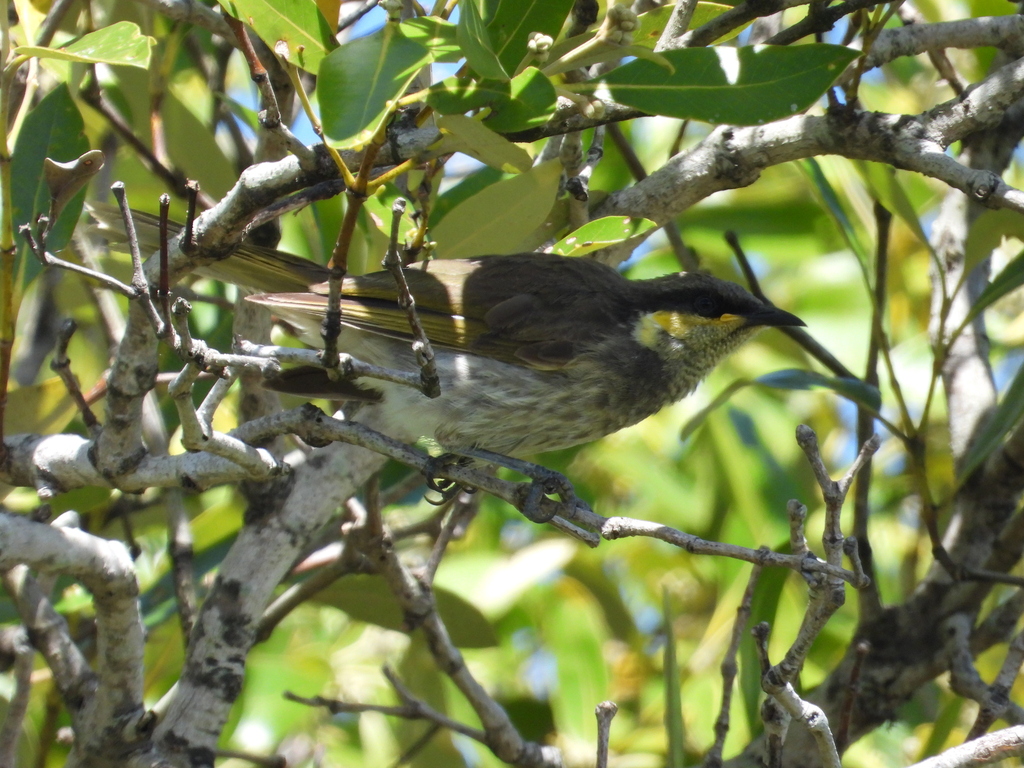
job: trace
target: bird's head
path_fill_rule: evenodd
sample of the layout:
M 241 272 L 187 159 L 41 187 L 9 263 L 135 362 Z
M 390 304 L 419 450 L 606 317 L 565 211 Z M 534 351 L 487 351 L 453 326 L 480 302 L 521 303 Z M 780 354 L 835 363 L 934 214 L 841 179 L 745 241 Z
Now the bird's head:
M 762 329 L 771 326 L 804 326 L 804 322 L 794 315 L 759 299 L 736 284 L 699 273 L 681 273 L 651 280 L 633 282 L 636 292 L 634 300 L 641 313 L 634 332 L 637 341 L 664 356 L 684 356 L 689 364 L 708 371 L 723 358 Z

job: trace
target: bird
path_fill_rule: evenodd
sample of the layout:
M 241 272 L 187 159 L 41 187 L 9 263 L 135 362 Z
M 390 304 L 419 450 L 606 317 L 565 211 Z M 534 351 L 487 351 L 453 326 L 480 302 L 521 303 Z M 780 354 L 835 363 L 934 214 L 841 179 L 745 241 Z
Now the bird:
M 380 430 L 399 440 L 433 439 L 443 450 L 465 455 L 475 450 L 520 458 L 590 442 L 638 422 L 690 394 L 722 359 L 765 327 L 806 325 L 797 316 L 758 298 L 735 283 L 696 271 L 632 281 L 614 268 L 589 258 L 531 252 L 457 259 L 436 258 L 406 266 L 405 275 L 424 328 L 434 350 L 441 395 L 431 398 L 411 387 L 387 381 L 360 380 L 356 396 L 381 404 Z M 259 304 L 290 324 L 304 342 L 318 347 L 328 298 L 327 267 L 273 249 L 243 245 L 229 258 L 206 267 L 206 273 L 255 290 L 246 300 Z M 363 361 L 407 372 L 419 371 L 406 312 L 398 306 L 395 279 L 387 271 L 344 277 L 341 289 L 342 331 L 337 348 Z M 304 372 L 269 382 L 271 388 L 317 395 L 317 376 Z M 141 233 L 155 220 L 143 214 L 135 218 Z M 327 388 L 329 378 L 324 370 L 318 378 Z

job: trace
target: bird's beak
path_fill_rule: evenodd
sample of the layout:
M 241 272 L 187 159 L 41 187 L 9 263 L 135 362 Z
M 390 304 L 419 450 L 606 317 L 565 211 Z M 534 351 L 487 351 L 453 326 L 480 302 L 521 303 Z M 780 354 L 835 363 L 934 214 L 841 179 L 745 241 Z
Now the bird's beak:
M 744 316 L 746 326 L 807 326 L 802 320 L 793 314 L 770 305 L 766 305 L 764 308 Z

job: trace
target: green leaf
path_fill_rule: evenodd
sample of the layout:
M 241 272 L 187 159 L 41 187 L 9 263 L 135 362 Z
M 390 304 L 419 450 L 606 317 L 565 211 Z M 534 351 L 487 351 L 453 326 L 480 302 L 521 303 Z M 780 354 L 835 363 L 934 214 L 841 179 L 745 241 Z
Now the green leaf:
M 462 78 L 452 77 L 429 86 L 426 103 L 441 115 L 460 114 L 485 107 L 492 107 L 510 101 L 511 81 L 479 79 L 468 77 Z
M 815 387 L 822 387 L 830 389 L 857 404 L 862 405 L 875 412 L 881 409 L 881 395 L 877 388 L 858 379 L 826 376 L 817 372 L 798 369 L 785 369 L 757 377 L 754 382 L 774 388 L 793 390 L 808 390 Z
M 561 240 L 552 247 L 552 252 L 565 256 L 579 256 L 623 241 L 641 234 L 657 226 L 655 222 L 645 218 L 636 219 L 626 216 L 611 216 L 594 220 L 579 228 Z
M 397 631 L 407 631 L 400 606 L 383 578 L 375 575 L 357 574 L 343 577 L 318 593 L 314 600 L 340 609 L 354 619 Z M 438 612 L 448 628 L 455 646 L 466 648 L 482 648 L 497 646 L 497 638 L 489 622 L 479 610 L 461 597 L 445 589 L 437 588 L 435 594 Z
M 628 57 L 636 57 L 650 61 L 670 72 L 674 71 L 674 67 L 662 53 L 655 53 L 652 49 L 638 45 L 621 45 L 603 42 L 591 46 L 588 53 L 578 52 L 573 56 L 559 62 L 554 62 L 544 67 L 545 73 L 549 75 L 559 74 L 582 67 L 588 67 L 595 64 L 616 61 Z
M 575 91 L 592 94 L 605 85 L 615 100 L 653 114 L 725 124 L 755 125 L 790 116 L 808 108 L 821 96 L 859 52 L 846 47 L 822 44 L 796 46 L 761 46 L 676 49 L 662 54 L 676 70 L 671 72 L 653 62 L 639 59 L 616 69 L 600 78 L 573 87 Z
M 457 29 L 455 24 L 434 16 L 425 16 L 401 22 L 400 28 L 405 37 L 423 46 L 431 53 L 433 61 L 450 63 L 458 61 L 462 56 L 457 40 Z
M 57 433 L 64 429 L 77 413 L 76 407 L 61 379 L 55 377 L 34 385 L 14 389 L 9 392 L 4 421 L 5 434 L 9 435 L 25 433 L 50 434 Z
M 490 111 L 483 124 L 494 131 L 507 132 L 522 130 L 545 123 L 554 111 L 556 100 L 554 87 L 548 78 L 534 67 L 529 67 L 510 81 L 496 80 L 479 80 L 467 78 L 449 78 L 432 86 L 428 92 L 427 103 L 441 114 L 458 114 L 487 107 Z
M 232 16 L 250 25 L 259 37 L 274 51 L 296 66 L 311 72 L 316 72 L 325 56 L 337 47 L 332 28 L 320 12 L 315 2 L 308 0 L 218 0 L 221 6 Z
M 325 134 L 339 146 L 356 146 L 367 142 L 387 114 L 388 102 L 400 96 L 410 84 L 420 68 L 430 62 L 430 53 L 426 47 L 405 36 L 399 25 L 389 23 L 376 33 L 353 41 L 335 50 L 322 61 L 318 83 L 318 91 Z
M 570 578 L 562 578 L 546 603 L 547 608 L 541 621 L 541 630 L 545 646 L 555 656 L 558 682 L 556 689 L 549 696 L 556 727 L 560 737 L 570 736 L 592 745 L 597 736 L 594 708 L 598 703 L 608 698 L 609 674 L 603 650 L 609 634 L 596 600 L 580 583 Z
M 932 756 L 937 755 L 942 752 L 950 737 L 960 722 L 960 716 L 966 700 L 959 697 L 953 697 L 944 705 L 935 718 L 929 733 L 927 741 L 921 746 L 916 758 L 914 758 L 915 762 L 921 762 Z
M 739 379 L 733 382 L 715 397 L 710 403 L 695 414 L 684 426 L 680 433 L 680 441 L 685 441 L 707 420 L 708 416 L 720 407 L 728 402 L 735 393 L 753 383 L 747 379 Z
M 66 85 L 61 84 L 47 95 L 36 107 L 29 111 L 16 140 L 11 166 L 12 177 L 17 180 L 12 193 L 12 211 L 18 248 L 15 291 L 18 295 L 42 268 L 40 262 L 29 250 L 23 238 L 17 234 L 19 226 L 31 223 L 34 229 L 36 217 L 47 213 L 50 205 L 50 191 L 45 179 L 44 164 L 47 157 L 60 162 L 75 160 L 91 148 L 84 134 L 84 123 Z M 55 254 L 63 249 L 69 241 L 82 210 L 85 193 L 83 189 L 66 205 L 47 237 L 47 249 Z
M 740 663 L 739 678 L 739 690 L 742 694 L 744 711 L 748 728 L 753 732 L 762 727 L 763 723 L 760 716 L 760 703 L 763 692 L 761 687 L 762 675 L 755 643 L 750 640 L 748 634 L 748 639 L 740 644 L 739 659 Z M 754 593 L 747 624 L 750 628 L 762 622 L 767 622 L 774 627 L 779 617 L 779 606 L 789 571 L 781 568 L 764 568 L 760 573 Z M 779 552 L 790 552 L 790 547 L 788 537 L 776 545 L 773 550 Z
M 207 128 L 173 91 L 168 91 L 163 99 L 162 112 L 168 153 L 175 164 L 185 172 L 188 177 L 199 181 L 203 190 L 218 198 L 227 193 L 237 180 L 237 173 L 213 135 Z
M 681 677 L 676 655 L 676 640 L 673 628 L 673 619 L 667 587 L 663 588 L 663 619 L 665 630 L 665 644 L 663 669 L 665 693 L 665 710 L 664 715 L 668 741 L 668 751 L 666 763 L 669 768 L 682 768 L 685 764 L 685 755 L 684 751 L 685 739 L 680 683 Z
M 87 63 L 99 63 L 148 68 L 152 47 L 155 43 L 155 39 L 141 34 L 139 27 L 134 22 L 120 21 L 89 34 L 68 45 L 60 48 L 50 48 L 34 46 L 21 46 L 15 49 L 15 54 Z
M 500 0 L 493 16 L 487 23 L 487 28 L 494 52 L 504 70 L 511 73 L 516 71 L 528 52 L 527 44 L 530 34 L 536 32 L 557 37 L 573 5 L 573 0 Z
M 853 224 L 842 205 L 836 192 L 824 174 L 819 163 L 813 158 L 808 158 L 802 165 L 803 169 L 807 172 L 822 198 L 829 213 L 838 226 L 845 240 L 860 262 L 862 269 L 866 269 L 869 259 L 868 250 L 862 242 Z
M 591 556 L 591 552 L 581 552 L 562 569 L 566 575 L 579 581 L 590 593 L 600 606 L 603 618 L 614 637 L 628 643 L 633 643 L 640 639 L 639 631 L 634 620 L 634 616 L 621 589 L 621 581 L 616 574 L 607 569 L 601 558 Z
M 510 142 L 484 125 L 478 120 L 461 115 L 447 115 L 437 119 L 437 125 L 442 134 L 442 140 L 430 148 L 435 155 L 463 152 L 492 167 L 505 172 L 527 172 L 532 166 L 532 159 L 526 150 Z
M 519 250 L 520 241 L 527 236 L 544 221 L 554 202 L 561 174 L 561 164 L 553 159 L 519 175 L 492 185 L 453 209 L 431 233 L 438 244 L 438 253 L 444 258 L 459 258 L 488 254 L 514 253 Z
M 962 481 L 968 478 L 1001 444 L 1003 439 L 1010 430 L 1015 427 L 1024 415 L 1024 367 L 1020 367 L 1004 394 L 1002 400 L 990 415 L 964 457 L 959 474 Z
M 660 38 L 676 3 L 668 3 L 638 16 L 638 29 L 633 32 L 633 43 L 650 48 L 653 48 Z M 697 29 L 733 7 L 729 5 L 711 2 L 697 2 L 689 26 L 691 30 Z M 752 22 L 749 22 L 732 30 L 716 41 L 720 43 L 731 39 L 739 35 Z
M 969 323 L 989 306 L 1019 287 L 1024 284 L 1024 250 L 1010 261 L 998 275 L 989 283 L 973 305 L 964 321 L 964 325 Z
M 927 236 L 924 232 L 914 208 L 901 184 L 894 168 L 885 164 L 866 161 L 862 161 L 855 164 L 869 186 L 874 197 L 888 210 L 900 217 L 923 244 L 930 247 Z
M 444 217 L 461 203 L 470 198 L 488 186 L 504 179 L 510 178 L 516 174 L 507 174 L 489 166 L 485 166 L 469 174 L 454 186 L 439 195 L 430 212 L 429 226 L 434 229 Z
M 457 42 L 470 67 L 483 78 L 492 79 L 508 80 L 509 76 L 495 52 L 482 18 L 477 0 L 464 0 L 459 4 L 460 14 L 457 30 Z
M 999 246 L 1005 237 L 1013 237 L 1024 241 L 1024 217 L 1018 212 L 1008 209 L 984 211 L 972 224 L 965 245 L 965 273 L 969 273 L 975 266 L 990 256 L 992 251 Z
M 562 539 L 545 539 L 524 547 L 508 557 L 497 561 L 486 570 L 479 578 L 474 580 L 470 600 L 494 621 L 508 613 L 527 591 L 551 579 L 573 559 L 578 547 L 576 543 Z

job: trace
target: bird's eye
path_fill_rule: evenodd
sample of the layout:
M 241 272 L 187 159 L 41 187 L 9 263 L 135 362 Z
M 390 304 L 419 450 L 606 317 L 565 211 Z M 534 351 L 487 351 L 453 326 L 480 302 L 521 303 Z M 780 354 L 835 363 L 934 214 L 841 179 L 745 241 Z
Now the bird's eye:
M 708 296 L 701 296 L 696 299 L 694 307 L 698 315 L 702 317 L 709 318 L 716 317 L 720 314 L 717 310 L 717 302 L 712 298 Z

